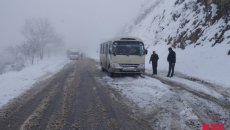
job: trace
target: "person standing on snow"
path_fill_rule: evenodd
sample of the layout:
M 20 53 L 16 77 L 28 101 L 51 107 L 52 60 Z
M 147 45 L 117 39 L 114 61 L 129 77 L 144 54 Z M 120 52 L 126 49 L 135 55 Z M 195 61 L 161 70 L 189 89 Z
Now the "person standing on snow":
M 150 58 L 149 63 L 152 62 L 152 65 L 153 75 L 157 75 L 157 70 L 158 60 L 159 58 L 155 51 L 154 50 Z
M 167 60 L 169 64 L 169 68 L 167 77 L 173 77 L 174 73 L 174 69 L 176 61 L 176 54 L 172 49 L 170 46 L 168 49 L 169 50 L 169 54 L 168 55 Z

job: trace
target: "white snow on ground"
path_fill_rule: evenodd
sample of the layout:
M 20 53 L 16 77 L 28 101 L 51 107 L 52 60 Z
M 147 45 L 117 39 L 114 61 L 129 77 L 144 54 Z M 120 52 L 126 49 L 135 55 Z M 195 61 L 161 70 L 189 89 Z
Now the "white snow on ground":
M 230 88 L 230 58 L 227 54 L 228 49 L 230 49 L 230 46 L 225 44 L 221 44 L 214 47 L 211 47 L 207 45 L 205 46 L 197 46 L 195 49 L 191 46 L 186 48 L 186 50 L 176 49 L 175 50 L 177 59 L 175 67 L 175 75 L 179 72 L 185 74 L 189 76 L 195 77 L 208 81 L 212 83 L 218 84 L 221 86 Z M 167 57 L 168 53 L 168 48 L 169 46 L 160 44 L 160 45 L 155 46 L 151 46 L 149 49 L 149 53 L 146 57 L 146 68 L 151 71 L 151 64 L 148 63 L 152 50 L 153 51 L 154 49 L 159 56 L 158 66 L 158 70 L 165 71 L 165 76 L 167 75 L 168 67 Z M 145 42 L 148 43 L 150 42 Z
M 180 83 L 182 83 L 186 85 L 192 90 L 194 90 L 198 92 L 202 92 L 206 94 L 214 97 L 218 99 L 224 99 L 223 95 L 222 95 L 209 87 L 203 85 L 195 82 L 193 81 L 191 81 L 184 79 L 176 77 L 172 78 L 166 78 L 169 80 L 176 81 Z M 184 87 L 186 87 L 185 85 Z
M 18 72 L 19 71 L 13 71 L 0 75 L 0 108 L 11 100 L 20 95 L 27 90 L 31 88 L 34 83 L 40 80 L 45 79 L 52 76 L 54 74 L 58 72 L 62 67 L 70 61 L 63 57 L 57 57 L 55 58 L 48 58 L 41 62 L 40 62 L 37 64 L 29 66 L 22 70 Z
M 169 89 L 170 87 L 162 83 L 158 80 L 146 76 L 145 78 L 135 77 L 119 77 L 111 78 L 107 76 L 105 76 L 100 80 L 107 83 L 111 86 L 116 90 L 120 92 L 122 96 L 126 97 L 129 101 L 133 102 L 138 108 L 134 106 L 136 110 L 142 112 L 140 113 L 144 113 L 147 115 L 153 113 L 155 113 L 154 118 L 155 116 L 156 121 L 153 121 L 153 127 L 157 129 L 162 129 L 162 128 L 170 130 L 171 128 L 172 115 L 170 114 L 173 112 L 178 111 L 180 114 L 182 120 L 181 121 L 193 120 L 197 121 L 198 117 L 190 110 L 191 108 L 182 103 L 178 94 L 174 92 Z M 184 122 L 181 124 L 185 124 Z M 186 127 L 185 125 L 184 128 Z
M 118 90 L 122 93 L 122 95 L 129 99 L 132 99 L 138 107 L 145 110 L 146 112 L 151 111 L 154 105 L 158 106 L 160 102 L 162 102 L 169 97 L 170 93 L 170 92 L 167 86 L 158 80 L 152 78 L 146 77 L 142 79 L 142 78 L 129 77 L 111 78 L 107 76 L 106 76 L 101 79 L 105 81 L 109 84 L 114 88 Z
M 164 84 L 158 80 L 147 76 L 145 78 L 137 77 L 116 77 L 112 78 L 107 76 L 105 76 L 100 79 L 102 83 L 106 83 L 110 85 L 114 89 L 118 91 L 123 96 L 128 99 L 128 104 L 134 107 L 134 112 L 141 113 L 151 116 L 152 127 L 155 129 L 165 129 L 170 130 L 174 120 L 179 124 L 181 129 L 197 129 L 201 128 L 201 120 L 206 121 L 206 123 L 213 123 L 213 120 L 209 118 L 213 116 L 215 120 L 221 123 L 228 125 L 229 115 L 228 110 L 223 109 L 217 104 L 201 98 L 192 94 L 192 93 L 186 91 L 180 90 L 177 91 L 177 88 L 168 86 Z M 204 93 L 217 98 L 223 98 L 223 96 L 217 92 L 211 89 L 201 85 L 197 83 L 175 77 L 176 78 L 167 78 L 168 80 L 177 81 L 187 85 L 193 90 Z M 154 114 L 154 116 L 150 115 Z

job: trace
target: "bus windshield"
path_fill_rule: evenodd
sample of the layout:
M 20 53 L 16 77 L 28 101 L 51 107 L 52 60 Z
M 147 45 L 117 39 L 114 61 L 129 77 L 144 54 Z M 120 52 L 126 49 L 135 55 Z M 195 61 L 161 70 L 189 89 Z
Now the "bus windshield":
M 112 49 L 114 54 L 115 53 L 117 55 L 144 55 L 144 46 L 142 42 L 136 41 L 115 41 L 113 44 Z

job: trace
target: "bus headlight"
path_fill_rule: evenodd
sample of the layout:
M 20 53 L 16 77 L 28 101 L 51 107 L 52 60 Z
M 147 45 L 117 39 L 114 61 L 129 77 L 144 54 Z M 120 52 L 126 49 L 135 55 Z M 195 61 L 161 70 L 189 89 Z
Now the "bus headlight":
M 141 64 L 137 67 L 140 69 L 145 69 L 145 64 Z
M 123 68 L 117 63 L 112 63 L 111 66 L 113 68 Z

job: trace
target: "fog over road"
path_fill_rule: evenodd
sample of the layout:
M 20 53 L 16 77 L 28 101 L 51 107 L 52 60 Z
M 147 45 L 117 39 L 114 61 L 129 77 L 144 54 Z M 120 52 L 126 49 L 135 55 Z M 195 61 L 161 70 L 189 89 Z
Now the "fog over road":
M 135 76 L 119 77 L 110 78 L 105 73 L 100 71 L 98 63 L 89 59 L 81 59 L 83 60 L 74 61 L 68 64 L 57 74 L 50 78 L 35 84 L 33 88 L 20 97 L 10 103 L 0 111 L 0 130 L 61 130 L 59 129 L 68 130 L 117 130 L 140 130 L 163 129 L 181 130 L 188 129 L 201 129 L 201 125 L 207 123 L 224 123 L 226 128 L 230 128 L 230 101 L 229 90 L 218 89 L 221 87 L 201 80 L 190 78 L 179 74 L 173 78 L 167 78 L 161 75 L 155 76 L 146 74 L 144 77 Z M 186 84 L 188 82 L 196 83 L 206 87 L 216 95 L 209 94 L 204 91 L 200 91 Z M 139 98 L 146 102 L 146 100 L 154 101 L 148 106 L 149 110 L 147 111 L 139 106 L 135 100 Z M 166 95 L 159 96 L 149 93 L 141 96 L 141 92 L 148 91 L 155 89 L 156 92 L 161 93 L 161 88 L 166 87 L 167 88 Z M 164 86 L 154 86 L 151 82 L 160 82 Z M 134 98 L 126 96 L 130 93 Z M 133 90 L 137 88 L 138 92 Z

